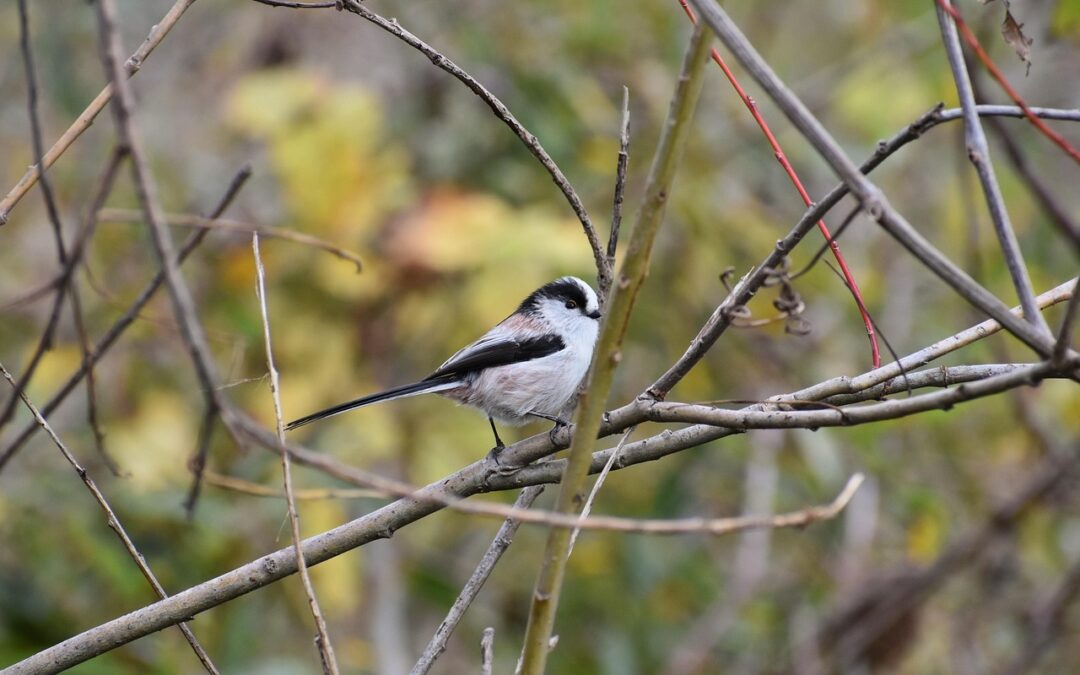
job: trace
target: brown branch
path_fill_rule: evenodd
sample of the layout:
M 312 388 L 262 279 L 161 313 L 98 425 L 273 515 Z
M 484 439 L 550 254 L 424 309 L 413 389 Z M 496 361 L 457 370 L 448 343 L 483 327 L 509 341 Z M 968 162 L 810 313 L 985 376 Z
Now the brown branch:
M 256 293 L 262 320 L 266 363 L 268 368 L 270 389 L 272 397 L 277 438 L 280 445 L 284 488 L 293 544 L 301 580 L 315 624 L 317 633 L 315 642 L 319 649 L 321 664 L 326 675 L 337 675 L 339 669 L 329 636 L 328 629 L 317 600 L 301 547 L 300 519 L 293 490 L 291 464 L 288 451 L 284 448 L 285 432 L 280 395 L 280 385 L 278 373 L 274 362 L 265 288 L 265 272 L 259 248 L 259 235 L 255 232 L 252 236 L 252 246 L 257 278 Z
M 486 627 L 483 632 L 481 642 L 481 675 L 492 675 L 493 671 L 494 649 L 494 637 L 495 631 L 493 627 Z
M 163 600 L 96 627 L 10 666 L 11 675 L 35 672 L 44 664 L 55 670 L 68 668 L 122 645 L 297 572 L 296 559 L 293 547 L 287 547 Z M 593 516 L 582 525 L 586 528 L 652 534 L 706 533 L 718 535 L 758 528 L 800 528 L 817 521 L 834 518 L 849 502 L 862 479 L 862 475 L 857 474 L 850 479 L 842 492 L 829 504 L 773 516 L 710 519 L 700 518 L 655 521 Z M 418 518 L 437 509 L 421 505 L 436 494 L 444 494 L 445 481 L 439 481 L 414 494 L 415 499 L 396 503 L 329 531 L 303 541 L 304 556 L 309 564 L 317 564 L 372 540 L 390 536 L 395 530 L 384 520 L 390 512 L 407 513 Z M 512 518 L 568 528 L 574 528 L 579 521 L 576 517 L 563 514 L 544 514 L 529 510 L 517 511 L 502 506 L 502 513 L 510 512 Z
M 51 167 L 63 153 L 67 151 L 83 132 L 91 126 L 97 116 L 111 100 L 115 88 L 110 84 L 103 89 L 55 143 L 44 156 L 43 163 L 46 168 Z M 195 0 L 177 0 L 160 21 L 154 25 L 146 38 L 139 47 L 124 63 L 125 74 L 130 77 L 137 73 L 146 59 L 174 27 L 185 11 L 193 4 Z M 18 202 L 33 186 L 39 180 L 40 174 L 37 166 L 32 166 L 0 202 L 0 226 L 7 222 L 10 212 Z
M 704 20 L 739 60 L 848 186 L 870 216 L 917 259 L 968 302 L 1004 325 L 1006 329 L 1043 357 L 1049 357 L 1053 348 L 1053 338 L 1029 323 L 1010 314 L 1006 305 L 951 261 L 918 232 L 903 216 L 890 205 L 882 191 L 865 177 L 819 121 L 780 79 L 750 43 L 715 0 L 693 0 Z
M 1077 320 L 1080 315 L 1080 276 L 1073 283 L 1072 294 L 1063 317 L 1058 337 L 1053 353 L 1053 362 L 1062 364 L 1070 347 L 1073 332 L 1076 327 Z
M 507 518 L 499 530 L 475 569 L 453 603 L 447 615 L 425 648 L 421 656 L 410 672 L 410 675 L 425 675 L 440 655 L 445 651 L 448 640 L 492 572 L 495 566 L 512 542 L 514 536 L 521 524 L 520 520 Z M 527 510 L 543 491 L 543 486 L 533 486 L 523 489 L 512 506 L 519 510 Z
M 74 664 L 275 581 L 296 571 L 295 551 L 288 547 L 175 596 L 166 603 L 158 603 L 86 632 L 14 666 L 12 672 L 27 672 L 38 664 L 54 658 L 56 663 Z M 437 511 L 449 495 L 464 496 L 485 491 L 518 488 L 525 485 L 558 481 L 566 462 L 554 461 L 531 465 L 510 476 L 499 475 L 489 461 L 480 461 L 380 509 L 305 541 L 304 554 L 310 564 L 317 563 L 374 540 L 391 536 L 397 529 Z M 662 434 L 628 445 L 614 469 L 656 459 L 703 442 L 731 434 L 730 430 L 700 425 Z M 397 482 L 342 465 L 322 454 L 288 443 L 287 448 L 293 458 L 354 484 L 374 485 L 380 489 Z M 546 433 L 506 447 L 503 457 L 516 464 L 529 462 L 551 453 L 557 447 Z M 254 440 L 271 448 L 280 448 L 277 438 L 248 418 L 238 415 L 238 425 Z M 632 405 L 613 412 L 601 433 L 609 433 L 631 422 Z M 534 512 L 519 513 L 508 507 L 496 509 L 484 505 L 483 511 L 491 515 L 533 516 Z M 599 471 L 605 462 L 607 452 L 594 453 L 590 471 Z M 553 514 L 534 514 L 547 525 L 563 526 Z M 576 517 L 564 525 L 571 528 L 579 523 Z M 637 528 L 640 522 L 629 521 L 627 525 Z M 671 528 L 671 521 L 666 521 L 665 528 Z
M 164 214 L 164 221 L 170 225 L 206 229 L 210 229 L 247 234 L 258 233 L 260 236 L 290 241 L 322 250 L 356 266 L 358 272 L 362 269 L 363 263 L 359 255 L 326 241 L 313 236 L 287 229 L 222 218 L 206 218 L 192 214 Z M 144 223 L 145 219 L 141 211 L 125 209 L 103 208 L 96 214 L 99 220 L 108 222 Z
M 613 195 L 612 222 L 607 246 L 606 257 L 609 271 L 615 269 L 616 255 L 621 223 L 629 155 L 629 126 L 630 120 L 628 87 L 623 86 L 622 117 L 620 129 L 620 149 L 618 155 L 616 167 L 616 180 Z M 610 292 L 611 276 L 599 278 L 598 294 L 601 303 L 605 303 Z
M 206 484 L 225 490 L 251 496 L 273 498 L 285 498 L 285 494 L 282 490 L 211 471 L 205 469 L 203 477 Z M 307 488 L 294 491 L 295 499 L 303 501 L 331 500 L 346 499 L 362 499 L 383 498 L 383 493 L 374 490 L 360 489 Z
M 394 19 L 387 19 L 374 12 L 357 0 L 339 0 L 343 8 L 374 24 L 424 54 L 437 67 L 452 75 L 472 91 L 491 109 L 495 116 L 506 124 L 547 171 L 566 199 L 582 224 L 583 230 L 592 251 L 598 275 L 598 287 L 610 283 L 612 270 L 608 264 L 597 233 L 582 202 L 571 184 L 535 136 L 524 127 L 501 101 L 474 78 L 447 57 L 405 29 Z
M 112 325 L 98 341 L 90 352 L 90 360 L 81 364 L 42 408 L 43 414 L 50 415 L 68 396 L 132 323 L 165 281 L 164 271 L 159 270 L 122 315 Z M 246 165 L 233 177 L 219 202 L 211 212 L 210 219 L 218 217 L 226 210 L 251 174 L 251 167 Z M 6 445 L 0 448 L 0 471 L 39 427 L 31 421 Z M 182 264 L 207 235 L 210 230 L 201 230 L 192 234 L 181 247 L 176 257 L 177 265 Z M 113 175 L 124 152 L 120 151 L 114 159 Z M 112 183 L 104 180 L 103 185 Z M 104 189 L 98 194 L 105 194 Z
M 104 496 L 86 470 L 68 449 L 39 410 L 24 393 L 20 393 L 21 400 L 34 417 L 35 423 L 43 429 L 82 481 L 105 515 L 107 524 L 114 532 L 120 540 L 127 552 L 160 599 L 164 600 L 169 597 L 149 566 L 144 557 L 137 549 L 127 532 Z M 177 621 L 178 627 L 182 633 L 206 671 L 216 675 L 218 671 L 208 655 L 185 622 Z M 14 388 L 16 384 L 10 373 L 0 363 L 0 372 Z

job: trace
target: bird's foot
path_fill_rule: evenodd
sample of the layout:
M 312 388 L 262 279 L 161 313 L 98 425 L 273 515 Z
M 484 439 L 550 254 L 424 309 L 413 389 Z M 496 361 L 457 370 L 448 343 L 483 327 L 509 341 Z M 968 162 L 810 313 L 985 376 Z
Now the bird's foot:
M 519 466 L 504 464 L 500 461 L 499 457 L 505 446 L 500 444 L 492 448 L 486 456 L 486 461 L 493 463 L 495 466 L 493 472 L 498 475 L 503 476 L 511 475 L 521 470 L 524 466 Z

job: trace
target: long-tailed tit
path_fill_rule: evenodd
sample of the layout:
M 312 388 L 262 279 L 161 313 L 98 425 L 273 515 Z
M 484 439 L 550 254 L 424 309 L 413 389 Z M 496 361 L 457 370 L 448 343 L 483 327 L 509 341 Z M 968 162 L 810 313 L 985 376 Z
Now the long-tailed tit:
M 524 425 L 532 417 L 553 421 L 558 425 L 566 424 L 563 416 L 571 413 L 577 391 L 588 369 L 597 338 L 600 314 L 596 293 L 587 283 L 576 277 L 562 277 L 533 291 L 513 313 L 477 340 L 452 356 L 429 376 L 418 382 L 393 388 L 334 406 L 291 422 L 286 427 L 290 430 L 327 417 L 370 404 L 426 393 L 436 393 L 461 403 L 478 408 L 486 414 L 495 437 L 496 449 L 504 447 L 495 427 L 494 420 L 514 426 Z

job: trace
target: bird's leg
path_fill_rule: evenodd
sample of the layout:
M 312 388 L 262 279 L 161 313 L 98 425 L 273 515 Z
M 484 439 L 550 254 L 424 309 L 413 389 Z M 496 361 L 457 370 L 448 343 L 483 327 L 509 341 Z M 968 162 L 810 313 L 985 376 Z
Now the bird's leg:
M 491 429 L 493 433 L 496 445 L 492 448 L 488 454 L 488 458 L 492 460 L 497 464 L 499 464 L 498 456 L 500 451 L 505 447 L 505 445 L 499 436 L 493 420 L 490 416 L 488 418 Z

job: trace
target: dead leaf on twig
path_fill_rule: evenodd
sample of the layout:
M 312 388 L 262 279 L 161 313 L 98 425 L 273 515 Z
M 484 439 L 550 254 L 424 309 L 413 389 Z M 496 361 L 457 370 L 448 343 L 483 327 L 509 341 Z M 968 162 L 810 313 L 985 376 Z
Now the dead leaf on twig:
M 1031 63 L 1030 52 L 1030 47 L 1034 40 L 1026 36 L 1022 33 L 1023 24 L 1018 23 L 1007 8 L 1005 18 L 1001 27 L 1001 31 L 1005 42 L 1013 48 L 1019 58 L 1026 64 L 1027 68 L 1026 74 L 1030 72 Z

